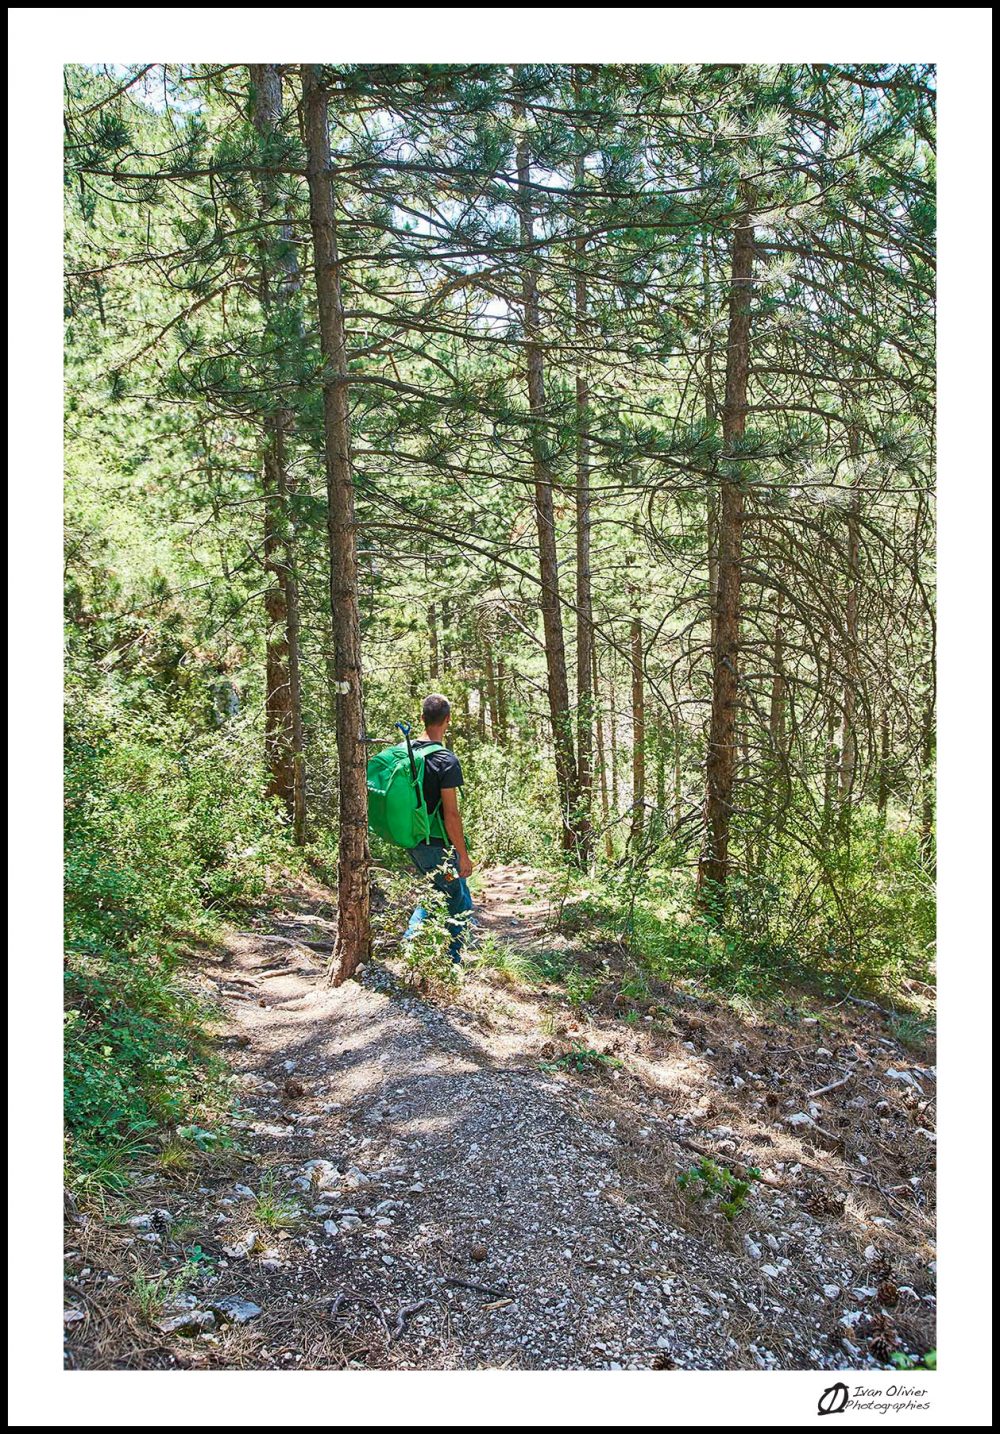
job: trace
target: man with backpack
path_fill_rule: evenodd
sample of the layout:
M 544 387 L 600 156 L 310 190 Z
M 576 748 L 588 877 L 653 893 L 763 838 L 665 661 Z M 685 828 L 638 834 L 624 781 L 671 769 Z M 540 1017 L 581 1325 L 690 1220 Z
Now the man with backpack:
M 397 722 L 405 742 L 377 753 L 369 762 L 367 775 L 369 822 L 373 831 L 393 844 L 405 848 L 418 871 L 431 878 L 432 886 L 444 897 L 448 912 L 446 924 L 450 933 L 449 953 L 454 963 L 460 963 L 473 905 L 467 882 L 473 868 L 469 858 L 457 794 L 463 783 L 461 764 L 443 742 L 451 719 L 450 702 L 441 694 L 430 694 L 422 703 L 423 736 L 411 741 L 409 726 Z M 415 939 L 429 915 L 422 905 L 415 908 L 403 941 Z
M 418 871 L 431 877 L 434 888 L 445 897 L 448 914 L 446 923 L 451 933 L 449 952 L 454 963 L 460 963 L 473 907 L 467 880 L 473 869 L 467 848 L 457 793 L 464 783 L 459 759 L 443 744 L 451 718 L 451 708 L 447 697 L 431 693 L 422 703 L 423 735 L 411 744 L 414 757 L 423 757 L 422 788 L 430 828 L 428 837 L 407 851 Z M 414 939 L 426 920 L 428 913 L 422 905 L 417 905 L 403 939 Z

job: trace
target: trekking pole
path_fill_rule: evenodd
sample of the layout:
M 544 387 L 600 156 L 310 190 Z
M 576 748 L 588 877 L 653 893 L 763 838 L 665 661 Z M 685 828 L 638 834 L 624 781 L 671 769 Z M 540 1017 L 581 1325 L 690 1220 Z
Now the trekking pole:
M 402 722 L 396 722 L 396 726 L 403 734 L 406 746 L 414 787 L 418 795 L 418 801 L 422 801 L 422 793 L 419 789 L 418 776 L 410 736 L 411 726 Z

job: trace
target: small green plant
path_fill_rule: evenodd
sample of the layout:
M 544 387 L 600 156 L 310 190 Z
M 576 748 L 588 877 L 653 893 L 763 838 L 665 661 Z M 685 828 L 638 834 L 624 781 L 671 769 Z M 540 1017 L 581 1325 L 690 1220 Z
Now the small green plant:
M 189 1217 L 180 1219 L 171 1224 L 170 1235 L 172 1240 L 183 1245 L 185 1240 L 202 1228 L 202 1221 Z
M 208 1130 L 196 1125 L 180 1126 L 176 1132 L 179 1139 L 190 1141 L 201 1151 L 207 1151 L 213 1149 L 220 1141 L 219 1135 L 215 1132 Z
M 141 1130 L 133 1130 L 119 1137 L 111 1139 L 103 1146 L 89 1149 L 89 1163 L 83 1166 L 73 1159 L 74 1147 L 67 1141 L 67 1159 L 66 1184 L 82 1203 L 93 1203 L 103 1208 L 108 1195 L 118 1195 L 127 1190 L 131 1182 L 131 1169 L 152 1150 Z
M 690 1197 L 704 1201 L 715 1201 L 719 1212 L 729 1221 L 733 1221 L 743 1210 L 754 1180 L 760 1178 L 760 1171 L 755 1166 L 747 1169 L 747 1180 L 739 1179 L 729 1169 L 720 1166 L 707 1157 L 703 1157 L 699 1162 L 677 1176 L 677 1183 Z
M 550 1038 L 554 1038 L 558 1032 L 559 1022 L 556 1013 L 552 1011 L 546 1011 L 542 1016 L 540 1020 L 540 1029 L 544 1035 Z
M 898 1013 L 893 1015 L 890 1024 L 890 1031 L 894 1038 L 904 1045 L 918 1051 L 924 1050 L 934 1033 L 933 1023 L 910 1013 Z
M 448 925 L 447 903 L 445 897 L 428 884 L 420 899 L 426 915 L 417 933 L 403 941 L 403 968 L 412 983 L 422 989 L 430 988 L 439 992 L 452 993 L 460 986 L 462 966 L 452 960 L 449 949 L 453 934 Z
M 274 1174 L 268 1173 L 262 1177 L 254 1206 L 254 1216 L 258 1223 L 272 1229 L 288 1229 L 296 1227 L 300 1220 L 299 1206 L 288 1194 L 280 1189 Z
M 640 972 L 631 975 L 622 981 L 619 990 L 619 996 L 624 1000 L 638 1001 L 649 999 L 650 993 L 648 982 L 644 974 Z
M 618 1059 L 574 1042 L 572 1049 L 556 1059 L 552 1061 L 542 1063 L 540 1069 L 548 1071 L 570 1070 L 578 1074 L 585 1074 L 595 1071 L 621 1067 L 623 1063 Z
M 565 980 L 567 998 L 573 1006 L 578 1008 L 592 1000 L 602 983 L 601 979 L 596 976 L 588 976 L 577 966 L 572 966 L 566 971 Z
M 561 982 L 565 979 L 569 965 L 565 955 L 559 952 L 549 950 L 538 953 L 533 959 L 539 979 L 550 982 Z
M 538 966 L 524 951 L 506 942 L 498 940 L 492 932 L 486 932 L 480 940 L 475 964 L 485 969 L 493 970 L 504 980 L 511 984 L 527 984 L 537 982 L 540 974 Z
M 932 1350 L 921 1356 L 913 1356 L 901 1351 L 895 1351 L 889 1355 L 889 1363 L 901 1370 L 910 1370 L 919 1369 L 936 1370 L 936 1350 Z
M 148 1323 L 152 1324 L 159 1317 L 168 1301 L 181 1295 L 191 1282 L 194 1270 L 187 1264 L 172 1275 L 165 1272 L 151 1276 L 140 1270 L 135 1271 L 132 1280 L 132 1291 L 141 1316 Z
M 179 1139 L 169 1139 L 159 1152 L 156 1158 L 156 1163 L 163 1172 L 181 1174 L 190 1171 L 197 1161 L 189 1143 Z
M 185 1251 L 186 1261 L 186 1266 L 191 1268 L 195 1275 L 212 1274 L 214 1267 L 214 1258 L 209 1252 L 205 1251 L 201 1245 L 196 1243 Z

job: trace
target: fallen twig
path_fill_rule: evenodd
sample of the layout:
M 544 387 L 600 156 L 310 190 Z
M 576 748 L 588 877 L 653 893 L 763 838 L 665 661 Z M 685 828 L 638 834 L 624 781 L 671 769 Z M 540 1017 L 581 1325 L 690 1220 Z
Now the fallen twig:
M 509 1291 L 501 1290 L 454 1277 L 445 1277 L 445 1284 L 485 1294 L 497 1299 L 515 1298 Z
M 430 1298 L 425 1298 L 419 1301 L 400 1308 L 397 1315 L 397 1321 L 391 1335 L 393 1339 L 398 1338 L 404 1331 L 406 1319 L 433 1302 Z
M 854 1072 L 849 1070 L 842 1078 L 815 1090 L 808 1092 L 807 1098 L 812 1099 L 842 1087 L 847 1084 Z
M 897 1013 L 880 1005 L 873 1001 L 851 995 L 846 995 L 843 999 L 865 1008 L 873 1010 L 880 1013 L 885 1018 L 890 1019 Z

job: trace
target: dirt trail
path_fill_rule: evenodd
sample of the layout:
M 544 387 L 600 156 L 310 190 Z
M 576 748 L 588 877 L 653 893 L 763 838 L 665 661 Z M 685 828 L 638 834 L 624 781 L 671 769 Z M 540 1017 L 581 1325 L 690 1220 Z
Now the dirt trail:
M 69 1361 L 80 1367 L 334 1367 L 347 1364 L 404 1368 L 858 1368 L 878 1363 L 892 1348 L 933 1345 L 933 1253 L 927 1204 L 933 1141 L 926 1118 L 934 1075 L 888 1037 L 880 1012 L 842 1006 L 825 1026 L 798 1020 L 792 1029 L 740 1022 L 730 1009 L 663 987 L 627 1021 L 621 1006 L 571 1005 L 556 986 L 514 987 L 495 971 L 471 969 L 453 1002 L 420 999 L 379 961 L 338 990 L 326 985 L 322 950 L 335 928 L 325 892 L 300 887 L 253 932 L 236 935 L 204 976 L 226 1013 L 225 1047 L 239 1101 L 236 1130 L 242 1154 L 180 1177 L 145 1176 L 117 1228 L 70 1225 Z M 539 874 L 511 866 L 485 873 L 479 921 L 500 942 L 565 950 L 568 939 L 545 932 L 550 905 Z M 169 1271 L 194 1246 L 205 1273 L 152 1319 L 125 1318 L 130 1269 Z M 677 1183 L 704 1150 L 738 1178 L 752 1163 L 764 1173 L 732 1222 L 717 1211 L 720 1197 L 690 1198 Z M 809 1102 L 808 1092 L 832 1084 L 846 1067 L 849 1079 Z

